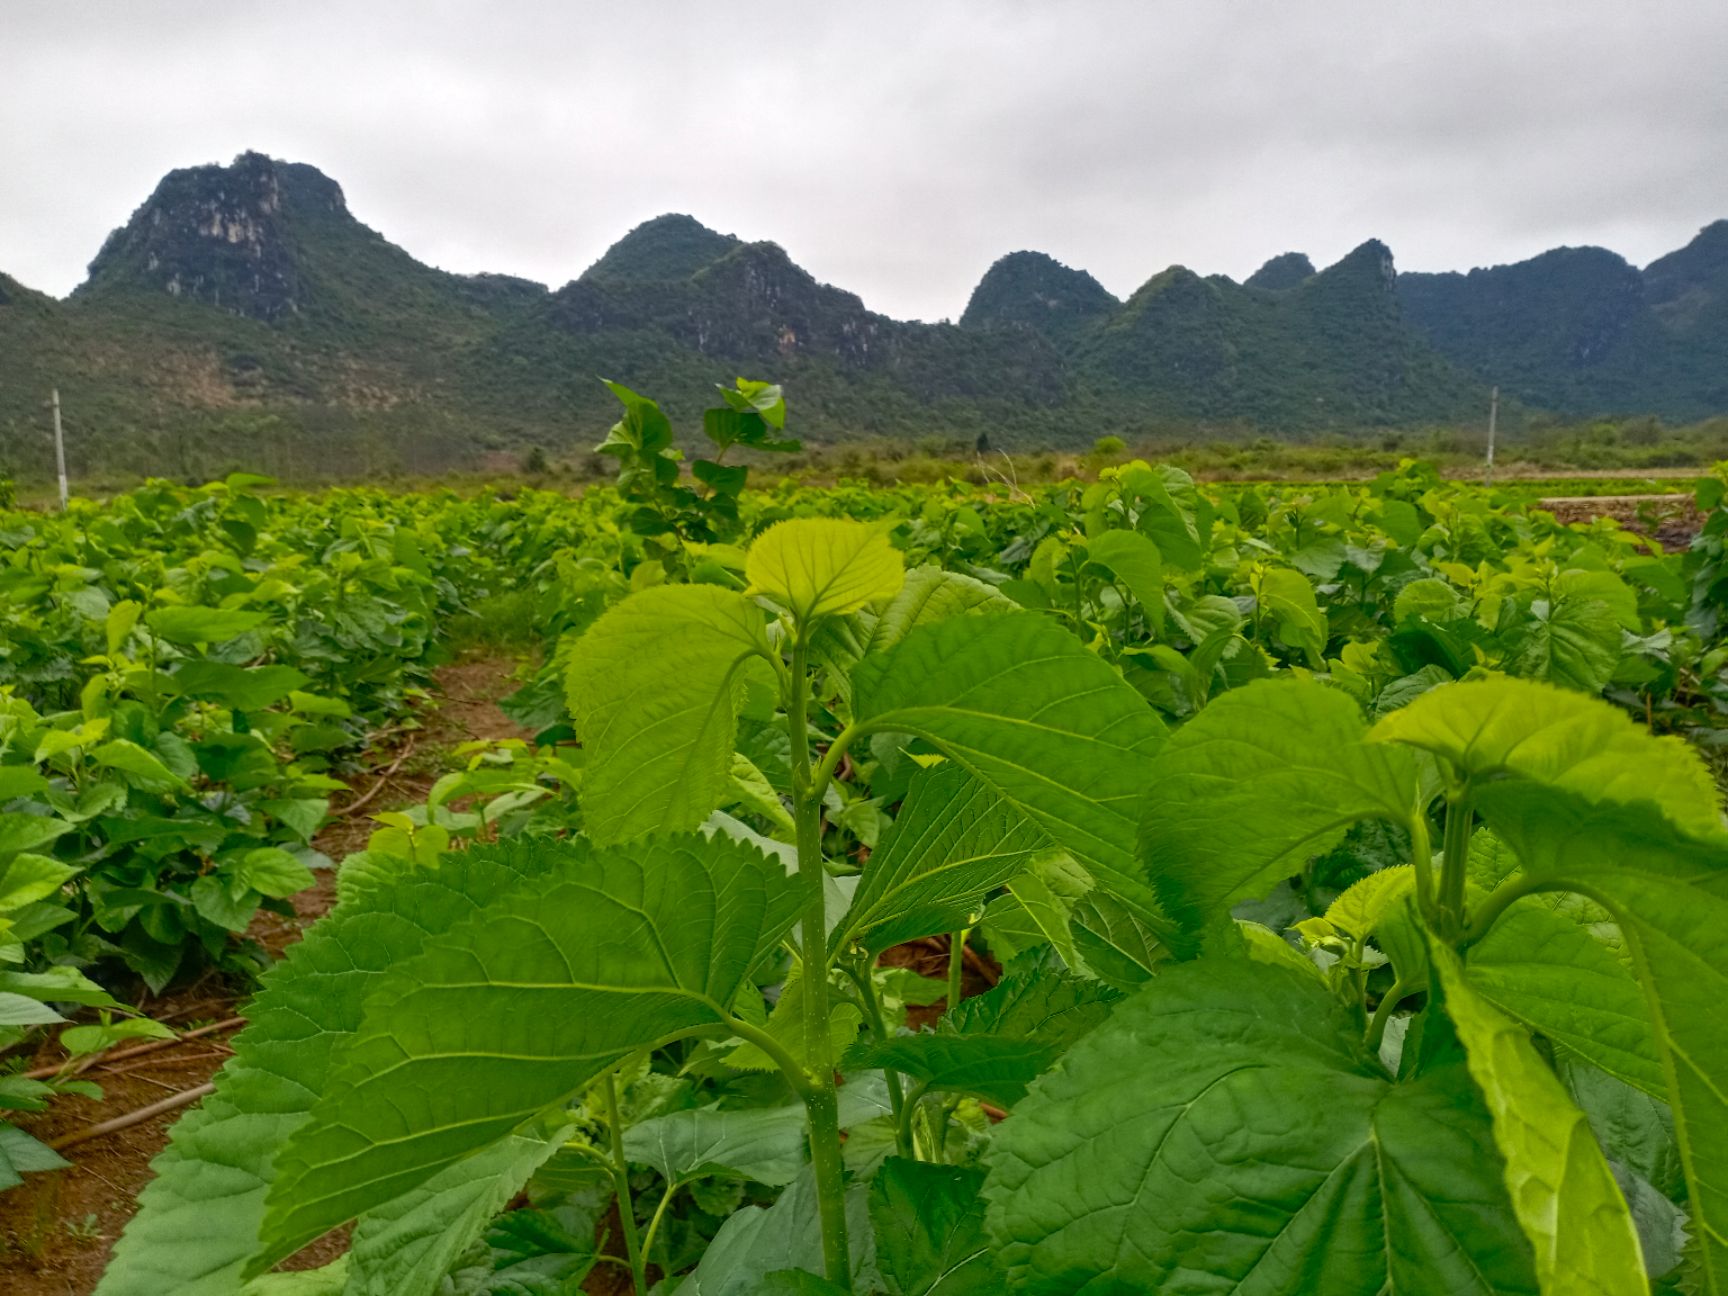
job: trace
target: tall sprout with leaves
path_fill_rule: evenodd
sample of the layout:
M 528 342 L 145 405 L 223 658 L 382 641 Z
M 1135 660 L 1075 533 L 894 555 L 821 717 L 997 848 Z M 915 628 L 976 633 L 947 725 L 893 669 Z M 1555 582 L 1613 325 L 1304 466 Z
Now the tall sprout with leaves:
M 845 1280 L 849 1267 L 829 1015 L 829 971 L 820 819 L 824 794 L 850 738 L 834 742 L 818 764 L 812 757 L 813 649 L 830 621 L 896 595 L 904 580 L 902 560 L 881 530 L 857 523 L 812 519 L 783 522 L 765 532 L 748 551 L 749 596 L 709 586 L 661 587 L 626 601 L 594 627 L 570 676 L 570 699 L 577 726 L 591 748 L 583 785 L 589 835 L 600 843 L 621 842 L 664 827 L 695 827 L 717 806 L 731 771 L 735 711 L 752 683 L 776 688 L 790 744 L 796 851 L 797 944 L 803 1020 L 795 1054 L 784 1041 L 732 1022 L 734 1029 L 773 1057 L 808 1109 L 826 1269 L 833 1280 Z M 676 760 L 684 776 L 673 782 L 662 774 Z
M 628 520 L 630 528 L 656 545 L 665 559 L 679 552 L 686 541 L 709 542 L 736 538 L 739 528 L 738 498 L 748 480 L 748 466 L 724 462 L 734 448 L 774 453 L 797 452 L 802 443 L 784 435 L 786 406 L 780 385 L 740 378 L 731 387 L 715 386 L 723 404 L 704 411 L 702 430 L 714 448 L 712 458 L 696 458 L 691 465 L 692 484 L 681 480 L 682 452 L 675 447 L 671 422 L 657 403 L 614 381 L 603 382 L 624 407 L 624 413 L 595 451 L 618 460 L 618 489 L 632 508 Z

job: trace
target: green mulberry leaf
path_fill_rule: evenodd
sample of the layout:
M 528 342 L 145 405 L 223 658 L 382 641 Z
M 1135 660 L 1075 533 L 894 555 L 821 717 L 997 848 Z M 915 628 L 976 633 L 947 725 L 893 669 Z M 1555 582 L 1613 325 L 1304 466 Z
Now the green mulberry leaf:
M 21 1129 L 4 1121 L 0 1121 L 0 1192 L 23 1184 L 22 1174 L 66 1168 L 71 1164 L 52 1149 Z
M 215 699 L 230 707 L 245 711 L 261 710 L 281 700 L 310 682 L 309 677 L 300 671 L 286 665 L 268 665 L 247 667 L 203 659 L 193 659 L 181 663 L 170 678 L 171 688 L 186 696 Z
M 573 1127 L 512 1135 L 443 1171 L 421 1186 L 365 1216 L 354 1231 L 349 1258 L 349 1277 L 343 1296 L 395 1296 L 403 1292 L 435 1292 L 439 1281 L 527 1181 L 536 1168 L 559 1150 Z
M 987 993 L 965 1000 L 944 1016 L 935 1031 L 899 1036 L 854 1047 L 846 1058 L 848 1069 L 893 1068 L 915 1077 L 931 1089 L 972 1094 L 1008 1107 L 1022 1099 L 1028 1084 L 1052 1066 L 1075 1042 L 1102 1023 L 1120 995 L 1102 983 L 1053 973 L 1011 974 Z
M 1532 604 L 1505 666 L 1517 675 L 1569 687 L 1587 695 L 1599 694 L 1610 682 L 1621 657 L 1622 630 L 1614 609 L 1600 600 L 1562 597 L 1552 600 L 1537 600 Z
M 884 652 L 900 643 L 913 628 L 962 615 L 982 615 L 1013 611 L 1016 605 L 993 587 L 975 578 L 933 566 L 923 566 L 907 571 L 902 588 L 882 609 L 870 631 L 867 643 L 868 652 Z
M 181 645 L 208 644 L 224 642 L 264 625 L 269 618 L 266 612 L 253 610 L 191 606 L 169 606 L 155 609 L 147 613 L 145 619 L 150 628 L 162 639 Z
M 1670 821 L 1693 835 L 1708 835 L 1721 830 L 1720 798 L 1711 775 L 1694 749 L 1678 737 L 1656 737 L 1621 711 L 1581 694 L 1525 680 L 1495 678 L 1440 686 L 1377 722 L 1369 734 L 1370 742 L 1394 742 L 1422 748 L 1449 762 L 1461 775 L 1479 780 L 1514 776 L 1563 789 L 1593 802 L 1653 802 Z
M 653 1166 L 671 1183 L 706 1175 L 726 1175 L 777 1187 L 791 1183 L 807 1163 L 805 1152 L 807 1113 L 802 1103 L 770 1108 L 729 1110 L 714 1106 L 670 1113 L 633 1124 L 624 1134 L 624 1150 L 631 1164 Z
M 1492 1145 L 1490 1123 L 1461 1057 L 1440 1055 L 1414 1079 L 1394 1081 L 1363 1044 L 1361 1023 L 1318 978 L 1280 964 L 1210 957 L 1168 967 L 1065 1056 L 1003 1123 L 987 1156 L 988 1222 L 1013 1291 L 1031 1296 L 1176 1291 L 1244 1296 L 1426 1294 L 1500 1296 L 1537 1291 L 1529 1244 L 1515 1224 Z
M 636 1050 L 708 1028 L 723 1028 L 743 977 L 784 934 L 796 917 L 796 885 L 779 862 L 726 837 L 683 835 L 621 848 L 598 848 L 581 841 L 539 845 L 547 871 L 532 884 L 495 900 L 466 925 L 427 942 L 422 953 L 397 965 L 368 995 L 354 1042 L 336 1065 L 312 1115 L 280 1154 L 265 1227 L 265 1263 L 273 1262 L 341 1223 L 423 1184 L 437 1173 L 508 1135 Z
M 1162 632 L 1165 614 L 1163 564 L 1158 548 L 1153 542 L 1136 532 L 1123 530 L 1108 530 L 1086 540 L 1086 552 L 1089 561 L 1101 564 L 1113 571 L 1141 604 L 1155 636 Z
M 1256 585 L 1256 595 L 1262 608 L 1275 620 L 1278 638 L 1288 646 L 1302 652 L 1311 667 L 1320 668 L 1329 634 L 1327 615 L 1318 605 L 1313 586 L 1301 572 L 1288 568 L 1271 568 L 1262 573 Z
M 1266 679 L 1223 694 L 1173 736 L 1153 763 L 1142 830 L 1142 852 L 1161 899 L 1189 930 L 1198 930 L 1238 900 L 1264 894 L 1276 881 L 1299 872 L 1306 859 L 1336 845 L 1353 822 L 1371 817 L 1407 824 L 1417 811 L 1418 776 L 1415 759 L 1407 752 L 1364 744 L 1366 727 L 1357 704 L 1345 693 L 1314 682 Z
M 1653 1034 L 1645 995 L 1628 965 L 1577 921 L 1531 897 L 1512 904 L 1483 938 L 1469 949 L 1465 976 L 1471 988 L 1494 1005 L 1615 1076 L 1657 1097 L 1666 1097 L 1667 1082 Z
M 1431 941 L 1431 957 L 1440 974 L 1446 1009 L 1465 1048 L 1469 1069 L 1493 1117 L 1494 1140 L 1504 1158 L 1506 1181 L 1514 1210 L 1534 1248 L 1536 1271 L 1543 1296 L 1617 1296 L 1644 1290 L 1644 1270 L 1632 1217 L 1585 1117 L 1571 1101 L 1559 1079 L 1536 1052 L 1526 1031 L 1472 990 L 1455 953 Z
M 1042 615 L 1016 614 L 955 618 L 916 628 L 893 650 L 864 658 L 853 675 L 855 719 L 864 732 L 902 732 L 925 738 L 1001 795 L 1154 925 L 1168 929 L 1136 856 L 1139 805 L 1153 777 L 1153 757 L 1166 739 L 1164 727 L 1141 696 L 1110 666 Z
M 1026 869 L 1046 840 L 1006 798 L 955 764 L 946 764 L 915 776 L 900 812 L 870 858 L 848 912 L 830 937 L 832 951 L 857 940 L 872 954 L 908 940 L 965 927 L 987 892 L 1006 884 Z
M 1633 805 L 1592 804 L 1578 793 L 1508 781 L 1480 788 L 1475 801 L 1488 823 L 1519 855 L 1525 874 L 1557 889 L 1581 892 L 1609 909 L 1619 924 L 1646 1000 L 1655 1045 L 1662 1062 L 1690 1196 L 1689 1205 L 1707 1292 L 1728 1292 L 1728 1187 L 1718 1170 L 1728 1163 L 1728 1033 L 1722 1029 L 1723 1006 L 1728 998 L 1728 866 L 1728 841 L 1721 834 L 1699 839 L 1680 832 L 1647 801 Z
M 808 624 L 817 618 L 853 612 L 899 593 L 904 579 L 904 561 L 881 526 L 858 521 L 828 518 L 792 518 L 772 525 L 753 541 L 745 565 L 751 594 L 764 594 L 790 610 L 801 624 Z
M 979 1192 L 984 1176 L 980 1170 L 889 1157 L 878 1170 L 869 1189 L 869 1209 L 877 1246 L 878 1265 L 894 1296 L 995 1296 L 1004 1290 L 1003 1278 L 994 1260 L 984 1228 L 984 1204 Z
M 603 845 L 639 838 L 651 832 L 693 830 L 727 799 L 738 714 L 751 668 L 762 671 L 762 612 L 740 593 L 706 585 L 656 586 L 633 595 L 606 612 L 576 643 L 566 681 L 569 705 L 587 757 L 579 796 L 589 837 Z
M 814 1174 L 808 1167 L 768 1209 L 748 1206 L 732 1215 L 719 1230 L 696 1268 L 678 1289 L 681 1296 L 754 1296 L 775 1291 L 823 1296 L 832 1289 L 816 1276 L 824 1269 Z M 845 1202 L 854 1290 L 873 1291 L 876 1269 L 865 1190 L 861 1185 L 848 1189 Z M 811 1276 L 809 1281 L 789 1276 L 771 1283 L 769 1279 L 790 1270 Z
M 538 876 L 544 857 L 520 847 L 478 847 L 446 858 L 434 869 L 413 871 L 390 888 L 369 891 L 313 926 L 263 978 L 263 989 L 247 1009 L 248 1025 L 234 1040 L 235 1055 L 216 1076 L 216 1092 L 172 1128 L 168 1146 L 152 1165 L 157 1177 L 141 1194 L 139 1212 L 128 1224 L 97 1290 L 101 1296 L 225 1296 L 237 1289 L 243 1267 L 258 1251 L 266 1192 L 275 1175 L 277 1153 L 304 1121 L 359 1024 L 364 993 L 393 966 L 416 955 L 432 937 L 457 925 L 521 881 Z

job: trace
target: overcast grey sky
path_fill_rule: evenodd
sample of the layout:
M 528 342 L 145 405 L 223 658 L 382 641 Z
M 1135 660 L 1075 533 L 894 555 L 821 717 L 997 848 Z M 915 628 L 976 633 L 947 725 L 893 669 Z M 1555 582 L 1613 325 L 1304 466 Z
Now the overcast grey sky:
M 980 274 L 1002 252 L 1033 247 L 1090 271 L 1121 296 L 1172 262 L 1241 278 L 1274 253 L 1301 249 L 1324 265 L 1371 236 L 1389 243 L 1402 269 L 1452 269 L 1519 259 L 1558 244 L 1602 243 L 1642 265 L 1728 211 L 1728 0 L 1285 0 L 783 3 L 557 3 L 551 0 L 117 2 L 0 0 L 0 269 L 56 295 L 72 289 L 109 229 L 123 222 L 167 170 L 256 150 L 317 165 L 343 185 L 354 214 L 421 259 L 454 271 L 502 270 L 561 285 L 634 224 L 673 209 L 749 239 L 775 239 L 817 277 L 860 293 L 870 307 L 904 318 L 957 317 Z

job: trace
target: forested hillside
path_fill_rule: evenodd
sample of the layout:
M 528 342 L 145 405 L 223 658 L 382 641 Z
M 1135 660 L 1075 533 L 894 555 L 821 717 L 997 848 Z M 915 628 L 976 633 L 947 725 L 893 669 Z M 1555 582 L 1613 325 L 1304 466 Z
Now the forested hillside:
M 24 473 L 42 468 L 46 393 L 60 386 L 75 430 L 73 457 L 99 455 L 110 468 L 176 472 L 211 446 L 269 446 L 261 467 L 292 474 L 306 463 L 358 455 L 366 465 L 429 471 L 536 443 L 561 453 L 590 445 L 611 414 L 599 375 L 660 390 L 674 412 L 692 410 L 713 382 L 751 371 L 797 386 L 807 435 L 821 443 L 868 437 L 989 439 L 993 445 L 1062 447 L 1150 431 L 1308 436 L 1479 420 L 1489 384 L 1502 386 L 1512 428 L 1525 410 L 1699 418 L 1728 408 L 1728 221 L 1642 272 L 1603 249 L 1560 249 L 1519 265 L 1457 275 L 1395 274 L 1392 251 L 1374 239 L 1320 271 L 1300 252 L 1278 255 L 1244 283 L 1171 266 L 1121 302 L 1089 274 L 1032 251 L 1011 252 L 989 267 L 956 325 L 899 321 L 870 310 L 856 294 L 819 282 L 778 245 L 715 232 L 688 215 L 662 215 L 633 229 L 583 273 L 557 289 L 505 275 L 455 275 L 425 265 L 353 216 L 338 184 L 313 167 L 246 153 L 232 163 L 175 170 L 96 254 L 87 281 L 61 302 L 0 276 L 0 462 Z

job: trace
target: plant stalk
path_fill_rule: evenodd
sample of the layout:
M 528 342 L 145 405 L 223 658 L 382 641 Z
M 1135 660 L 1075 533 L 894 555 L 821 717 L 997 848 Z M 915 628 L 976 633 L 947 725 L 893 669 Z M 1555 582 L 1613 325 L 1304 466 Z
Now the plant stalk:
M 1577 889 L 1580 894 L 1589 894 L 1582 889 L 1555 879 L 1522 875 L 1501 883 L 1471 916 L 1464 940 L 1465 945 L 1472 944 L 1484 937 L 1502 914 L 1516 901 L 1536 893 L 1558 889 Z
M 961 1002 L 963 991 L 964 955 L 969 928 L 960 928 L 950 934 L 949 957 L 947 979 L 947 1002 L 946 1011 L 952 1014 Z
M 872 1034 L 880 1042 L 886 1042 L 888 1038 L 885 1021 L 868 965 L 859 970 L 843 963 L 848 974 L 860 990 L 860 1004 Z M 896 1135 L 896 1150 L 899 1155 L 908 1159 L 915 1159 L 910 1132 L 903 1119 L 905 1096 L 900 1073 L 891 1067 L 883 1069 Z
M 623 1146 L 623 1133 L 616 1072 L 608 1072 L 605 1081 L 605 1096 L 611 1153 L 611 1165 L 620 1220 L 635 1291 L 642 1296 L 648 1291 L 646 1275 L 646 1260 L 640 1244 L 629 1181 L 628 1161 Z
M 642 1250 L 644 1269 L 651 1259 L 652 1249 L 657 1233 L 667 1210 L 680 1184 L 678 1180 L 674 1179 L 667 1182 L 661 1198 L 650 1220 L 642 1241 Z
M 1366 1036 L 1366 1044 L 1369 1049 L 1377 1052 L 1383 1040 L 1385 1030 L 1398 1004 L 1419 988 L 1415 984 L 1398 979 L 1380 1001 L 1369 1025 Z
M 1437 924 L 1437 902 L 1432 863 L 1432 843 L 1425 809 L 1418 808 L 1407 825 L 1411 838 L 1411 862 L 1414 869 L 1418 907 L 1431 927 Z
M 934 1135 L 937 1160 L 943 1162 L 947 1161 L 946 1143 L 953 1116 L 961 1101 L 961 1095 L 953 1095 L 938 1105 L 939 1119 Z
M 1440 916 L 1442 937 L 1455 946 L 1463 940 L 1466 930 L 1466 885 L 1468 873 L 1468 854 L 1474 815 L 1469 796 L 1467 792 L 1448 800 L 1443 840 L 1443 851 L 1440 884 Z
M 915 1128 L 915 1124 L 919 1109 L 927 1092 L 927 1085 L 920 1083 L 914 1087 L 908 1096 L 897 1122 L 897 1144 L 910 1148 L 909 1158 L 916 1160 L 925 1160 L 918 1148 Z
M 825 876 L 821 853 L 821 795 L 812 772 L 809 745 L 810 682 L 807 633 L 800 627 L 793 645 L 787 704 L 799 880 L 805 888 L 801 937 L 808 1092 L 804 1097 L 808 1115 L 811 1157 L 816 1183 L 826 1279 L 848 1292 L 852 1289 L 844 1200 L 844 1180 L 834 1073 L 827 1060 L 830 1047 L 827 935 L 824 918 Z

